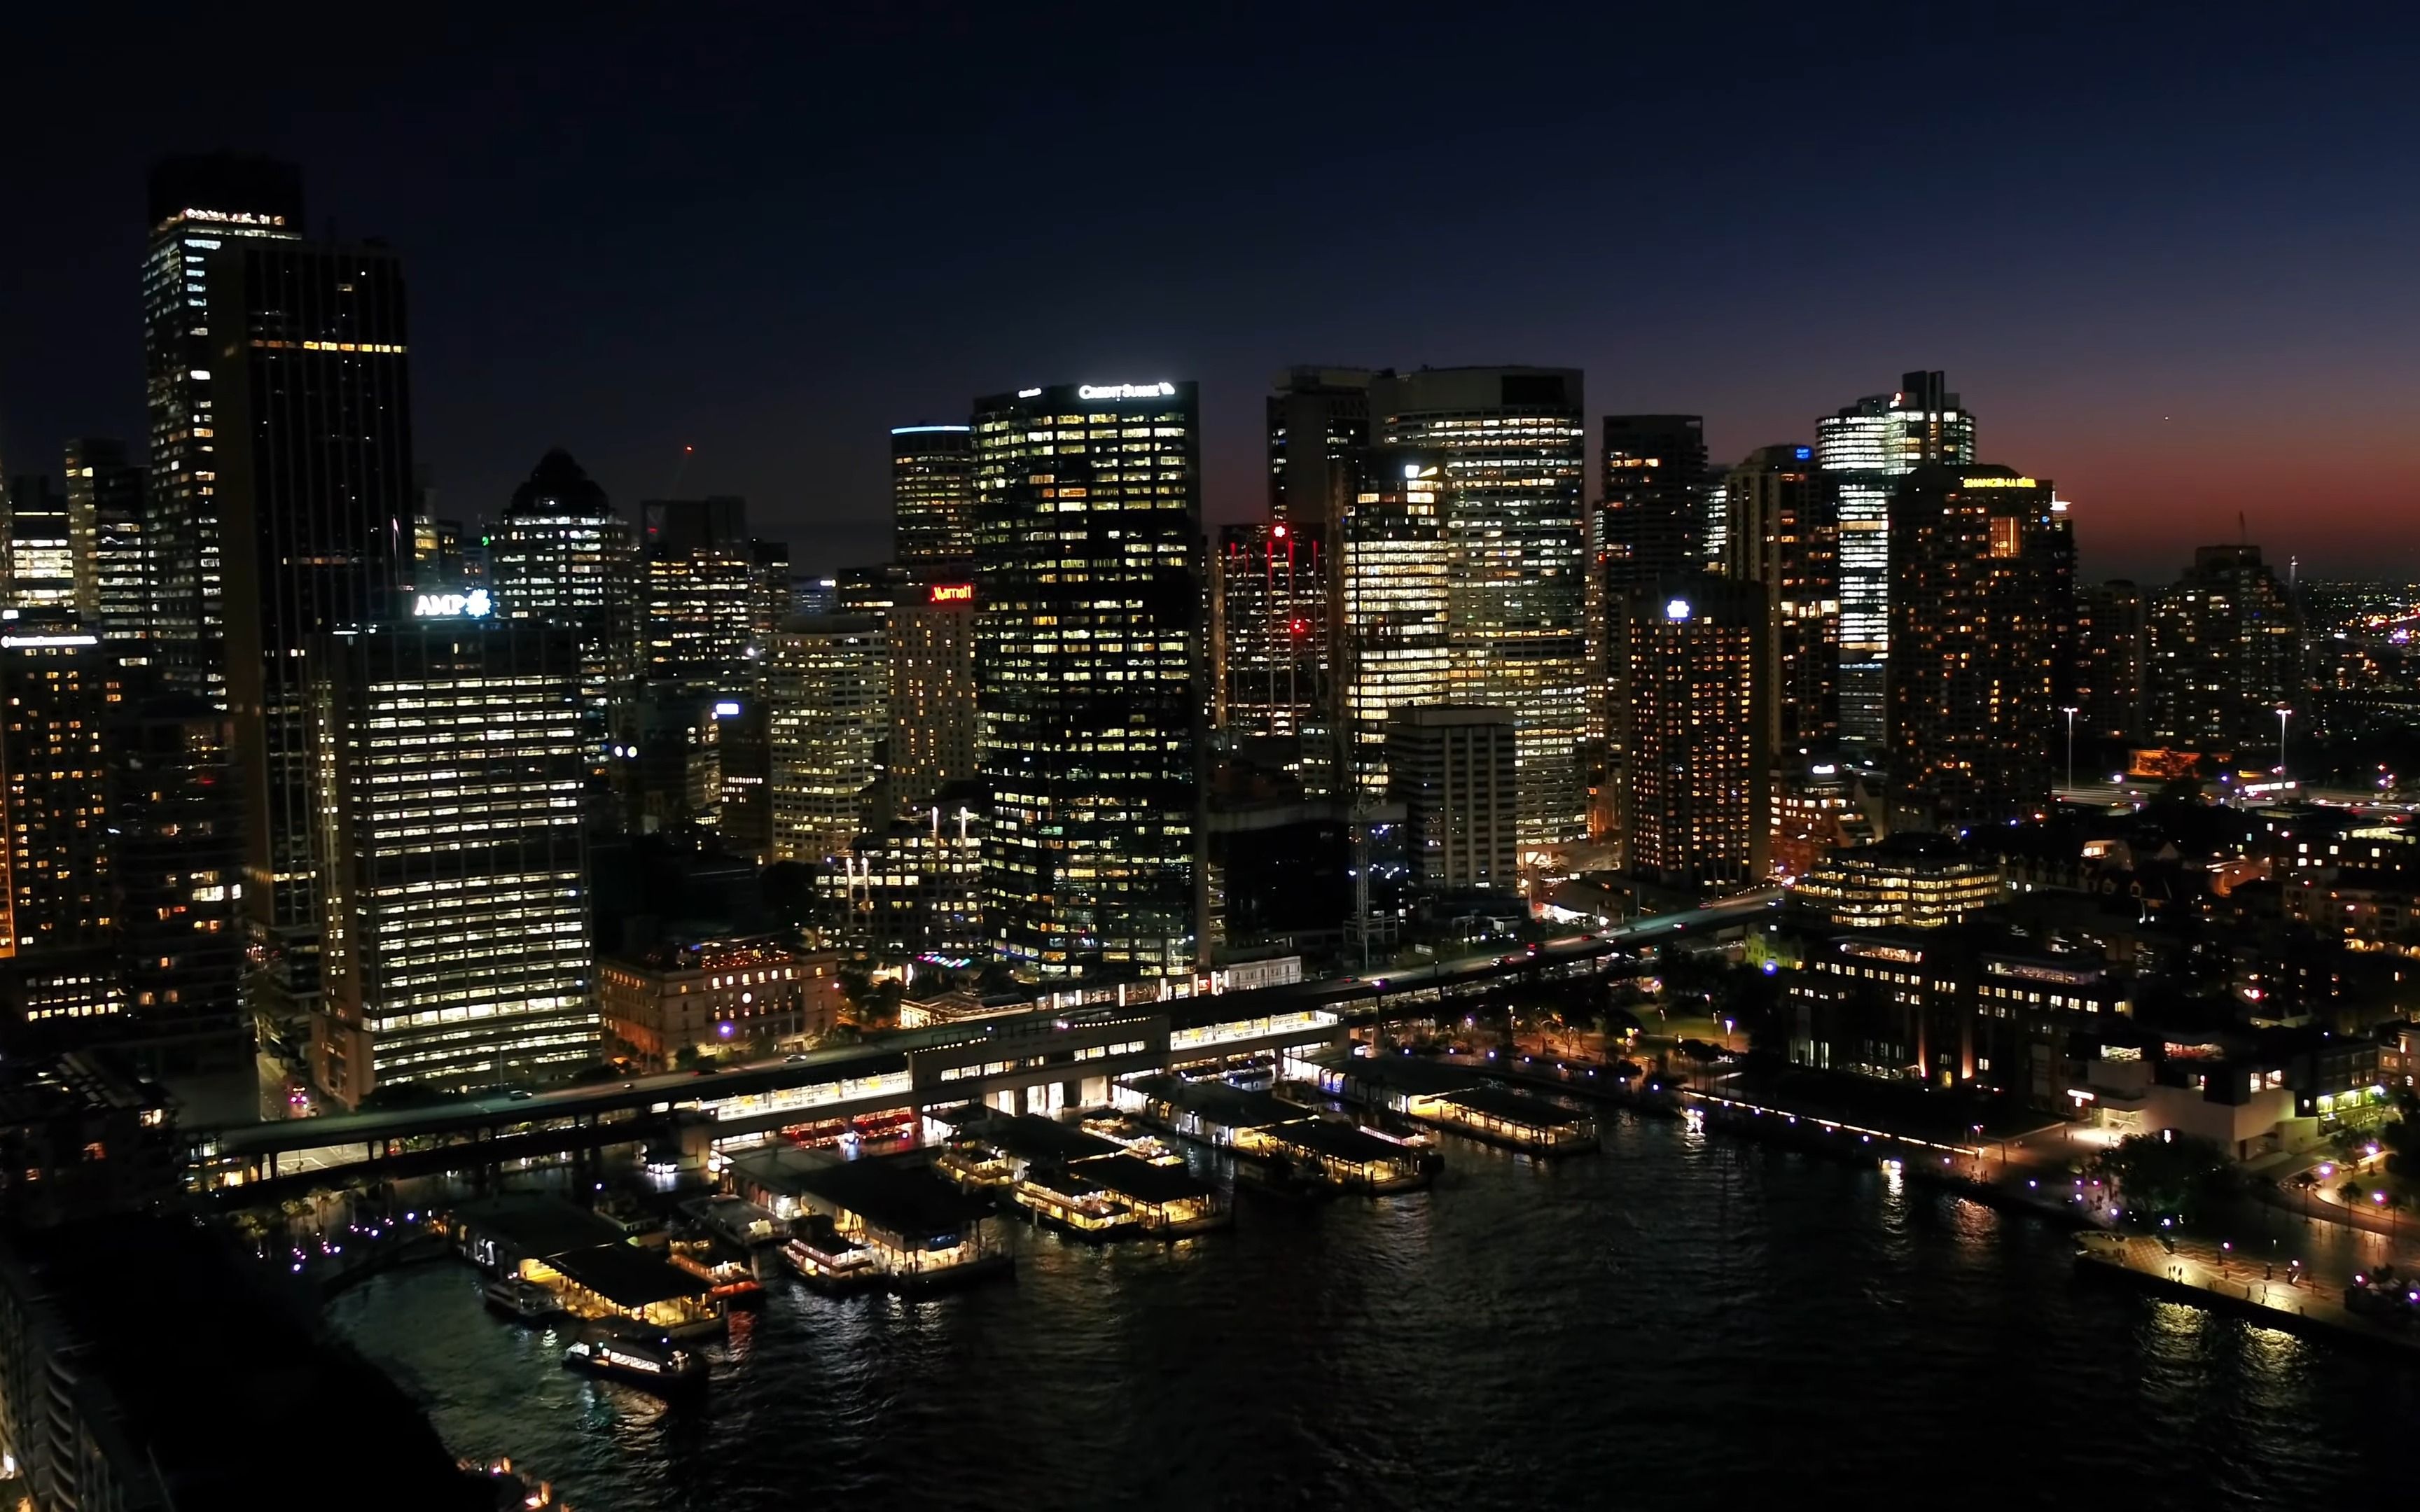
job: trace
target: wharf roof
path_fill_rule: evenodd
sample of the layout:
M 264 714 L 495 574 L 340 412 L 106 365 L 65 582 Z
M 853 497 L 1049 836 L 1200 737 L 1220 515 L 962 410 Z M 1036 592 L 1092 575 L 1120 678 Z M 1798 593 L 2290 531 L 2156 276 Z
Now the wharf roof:
M 852 1160 L 812 1165 L 785 1164 L 771 1181 L 856 1215 L 872 1227 L 918 1242 L 956 1231 L 990 1211 L 989 1204 L 958 1191 L 932 1172 L 920 1157 L 911 1155 Z M 737 1164 L 747 1169 L 750 1159 Z
M 1123 1153 L 1081 1162 L 1069 1168 L 1069 1173 L 1130 1199 L 1156 1205 L 1210 1196 L 1212 1190 L 1182 1165 L 1154 1164 L 1129 1154 Z
M 1378 1136 L 1362 1128 L 1316 1118 L 1306 1118 L 1267 1127 L 1261 1132 L 1267 1138 L 1323 1156 L 1366 1164 L 1416 1160 L 1419 1153 L 1402 1144 Z
M 1040 1116 L 1028 1114 L 1005 1118 L 996 1118 L 969 1131 L 972 1136 L 1012 1156 L 1031 1162 L 1041 1161 L 1063 1164 L 1113 1154 L 1122 1148 L 1111 1141 Z
M 1447 1065 L 1409 1055 L 1398 1054 L 1365 1057 L 1333 1056 L 1313 1057 L 1318 1064 L 1361 1081 L 1387 1087 L 1416 1095 L 1437 1095 L 1471 1087 L 1482 1073 L 1474 1068 Z
M 622 1234 L 612 1223 L 562 1198 L 550 1196 L 511 1195 L 473 1200 L 456 1206 L 452 1215 L 457 1223 L 466 1225 L 528 1257 L 550 1257 L 566 1252 L 615 1243 Z
M 1229 1128 L 1256 1129 L 1301 1117 L 1302 1109 L 1265 1091 L 1249 1091 L 1215 1079 L 1190 1081 L 1169 1073 L 1133 1079 L 1125 1085 L 1141 1095 L 1162 1101 Z
M 1451 1094 L 1444 1101 L 1501 1119 L 1544 1128 L 1566 1128 L 1587 1121 L 1587 1116 L 1558 1104 L 1497 1088 L 1481 1087 Z
M 622 1308 L 637 1308 L 673 1299 L 704 1295 L 711 1290 L 710 1283 L 631 1244 L 615 1242 L 550 1256 L 548 1263 L 574 1282 Z

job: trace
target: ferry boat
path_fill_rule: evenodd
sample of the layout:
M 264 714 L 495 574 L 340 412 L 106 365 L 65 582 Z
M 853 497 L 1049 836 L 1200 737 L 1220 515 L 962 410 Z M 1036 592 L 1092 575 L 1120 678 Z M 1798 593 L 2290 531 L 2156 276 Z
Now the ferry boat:
M 666 1393 L 694 1389 L 705 1385 L 707 1374 L 706 1363 L 691 1350 L 665 1342 L 647 1341 L 607 1333 L 573 1342 L 563 1354 L 565 1367 L 625 1381 Z
M 783 1258 L 793 1272 L 809 1284 L 826 1291 L 835 1293 L 880 1284 L 885 1278 L 874 1252 L 821 1225 L 786 1242 L 783 1248 Z
M 719 1252 L 713 1240 L 672 1241 L 666 1257 L 672 1265 L 708 1283 L 711 1294 L 722 1301 L 727 1307 L 749 1307 L 761 1304 L 764 1289 L 750 1259 L 733 1257 Z
M 544 1287 L 518 1276 L 507 1275 L 491 1280 L 485 1288 L 485 1302 L 489 1310 L 520 1321 L 535 1321 L 559 1312 L 560 1305 L 553 1292 Z

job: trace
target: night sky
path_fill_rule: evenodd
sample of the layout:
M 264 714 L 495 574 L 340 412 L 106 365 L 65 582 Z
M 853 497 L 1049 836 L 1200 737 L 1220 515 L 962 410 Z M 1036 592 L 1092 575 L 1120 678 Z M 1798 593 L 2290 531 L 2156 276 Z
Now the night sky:
M 411 284 L 416 434 L 446 516 L 486 519 L 549 444 L 570 447 L 625 507 L 665 491 L 745 493 L 759 532 L 789 536 L 801 567 L 838 568 L 887 553 L 887 427 L 965 416 L 970 396 L 1037 382 L 1200 378 L 1213 519 L 1259 512 L 1261 396 L 1285 363 L 1583 365 L 1591 409 L 1702 411 L 1718 463 L 1765 442 L 1812 440 L 1813 419 L 1919 366 L 1944 368 L 1978 417 L 1983 458 L 2055 478 L 2075 505 L 2086 576 L 2172 576 L 2196 544 L 2250 536 L 2319 574 L 2420 578 L 2420 492 L 2409 445 L 2420 377 L 2417 30 L 2398 8 L 1838 4 L 1776 13 L 1716 6 L 1378 8 L 1186 5 L 889 7 L 863 19 L 802 21 L 686 4 L 674 22 L 589 6 L 545 23 L 427 7 L 199 8 L 13 21 L 0 289 L 0 455 L 10 471 L 51 471 L 69 434 L 142 434 L 138 277 L 146 165 L 163 152 L 236 147 L 301 162 L 313 227 L 398 245 Z

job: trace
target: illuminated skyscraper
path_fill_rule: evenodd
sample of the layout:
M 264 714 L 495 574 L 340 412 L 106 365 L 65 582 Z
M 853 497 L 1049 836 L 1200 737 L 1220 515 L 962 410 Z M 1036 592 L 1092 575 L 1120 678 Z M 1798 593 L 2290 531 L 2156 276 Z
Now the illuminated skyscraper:
M 207 257 L 206 308 L 215 451 L 216 551 L 224 565 L 224 595 L 205 594 L 204 640 L 215 640 L 224 606 L 225 702 L 235 717 L 248 846 L 243 901 L 270 1011 L 287 1016 L 306 1009 L 317 991 L 317 944 L 321 917 L 314 845 L 318 826 L 304 714 L 311 652 L 331 632 L 379 623 L 396 610 L 409 561 L 414 515 L 405 287 L 399 261 L 387 250 L 235 237 Z M 205 560 L 206 591 L 218 575 Z
M 547 622 L 573 629 L 581 644 L 582 694 L 600 741 L 611 727 L 609 707 L 628 699 L 636 674 L 639 564 L 635 531 L 613 508 L 604 491 L 566 451 L 550 449 L 513 495 L 489 539 L 489 575 L 498 612 L 512 619 Z
M 1213 582 L 1212 641 L 1219 660 L 1217 721 L 1231 733 L 1260 736 L 1328 738 L 1329 566 L 1322 527 L 1281 522 L 1226 525 L 1219 528 L 1218 563 Z
M 77 613 L 125 660 L 146 661 L 150 626 L 148 583 L 153 564 L 148 552 L 145 469 L 129 461 L 123 443 L 104 437 L 71 440 L 66 449 L 65 467 L 71 534 L 76 546 Z
M 836 615 L 794 621 L 776 634 L 770 658 L 768 706 L 772 854 L 777 859 L 816 861 L 845 854 L 866 825 L 873 789 L 880 778 L 891 662 L 880 619 L 873 616 Z
M 112 959 L 117 911 L 107 810 L 105 734 L 122 702 L 115 661 L 70 614 L 23 614 L 0 628 L 0 856 L 7 864 L 0 885 L 0 994 L 5 994 L 8 1047 L 69 1048 L 121 1036 L 123 1005 Z
M 755 676 L 751 662 L 761 602 L 761 579 L 745 526 L 745 501 L 729 496 L 698 500 L 651 500 L 644 502 L 643 675 L 652 683 L 678 682 L 726 694 L 744 689 Z
M 1839 530 L 1840 637 L 1839 706 L 1843 737 L 1879 748 L 1890 737 L 1885 693 L 1891 616 L 1892 550 L 1889 532 L 1890 502 L 1900 478 L 1928 462 L 1964 466 L 1975 459 L 1975 422 L 1945 386 L 1944 373 L 1908 372 L 1897 393 L 1868 396 L 1818 422 L 1817 460 L 1823 471 L 1837 475 Z
M 0 516 L 0 567 L 5 567 L 7 608 L 44 614 L 75 614 L 78 609 L 77 553 L 72 536 L 69 499 L 47 474 L 22 474 L 7 479 L 5 516 Z
M 902 563 L 967 562 L 973 555 L 973 443 L 971 427 L 962 424 L 926 424 L 894 428 L 892 432 L 894 559 Z
M 1890 802 L 1895 828 L 1949 831 L 2031 816 L 2048 803 L 2063 723 L 2059 681 L 2073 622 L 2072 539 L 2064 501 L 2055 501 L 2051 484 L 2001 466 L 1931 464 L 1903 477 L 1892 502 Z
M 582 721 L 581 652 L 573 631 L 527 622 L 433 617 L 329 638 L 313 659 L 313 731 L 326 870 L 323 1010 L 313 1020 L 314 1073 L 323 1090 L 351 1105 L 380 1086 L 410 1081 L 446 1089 L 542 1078 L 593 1058 L 597 1047 L 582 795 L 588 756 Z
M 1345 517 L 1337 663 L 1349 777 L 1363 798 L 1378 800 L 1388 793 L 1387 733 L 1392 715 L 1399 708 L 1447 702 L 1450 695 L 1449 616 L 1452 566 L 1446 533 L 1444 465 L 1432 455 L 1387 450 L 1375 457 L 1372 477 Z
M 2304 704 L 2300 669 L 2302 625 L 2295 605 L 2255 545 L 2196 548 L 2193 563 L 2177 582 L 2152 594 L 2147 614 L 2144 669 L 2150 735 L 2198 748 L 2272 757 L 2279 733 L 2278 710 Z
M 1628 871 L 1665 885 L 1702 891 L 1753 884 L 1765 876 L 1771 828 L 1771 754 L 1758 678 L 1770 623 L 1762 589 L 1755 583 L 1706 574 L 1679 577 L 1622 595 L 1617 638 L 1624 688 L 1620 734 L 1625 755 L 1621 810 Z
M 1270 473 L 1270 519 L 1295 527 L 1326 529 L 1331 541 L 1340 517 L 1363 486 L 1371 441 L 1370 387 L 1373 375 L 1364 369 L 1303 367 L 1283 370 L 1275 380 L 1276 393 L 1266 400 L 1267 451 Z
M 1583 523 L 1586 467 L 1582 375 L 1575 369 L 1507 367 L 1433 369 L 1376 376 L 1369 390 L 1373 440 L 1434 454 L 1443 470 L 1446 537 L 1452 562 L 1449 619 L 1451 698 L 1456 702 L 1512 707 L 1518 716 L 1524 844 L 1550 844 L 1579 838 L 1586 829 L 1586 801 L 1577 754 L 1588 726 L 1589 682 Z
M 1816 470 L 1808 445 L 1761 447 L 1726 475 L 1726 576 L 1762 586 L 1767 616 L 1760 675 L 1768 749 L 1791 754 L 1832 742 L 1838 735 L 1837 670 L 1838 653 L 1837 506 L 1829 476 Z
M 1027 389 L 976 404 L 978 660 L 981 757 L 993 806 L 984 842 L 985 924 L 1001 960 L 1047 976 L 1187 976 L 1196 967 L 1199 939 L 1199 747 L 1205 698 L 1198 409 L 1194 384 L 1156 381 Z
M 241 312 L 224 303 L 212 309 L 211 259 L 240 243 L 299 239 L 303 208 L 299 169 L 266 159 L 223 155 L 166 159 L 155 167 L 149 179 L 149 239 L 143 270 L 145 372 L 149 421 L 149 485 L 147 502 L 149 619 L 156 657 L 179 688 L 223 701 L 224 571 L 218 443 L 223 433 L 233 434 L 213 395 L 213 378 L 227 336 L 249 340 L 242 319 L 218 320 Z
M 972 780 L 978 773 L 974 586 L 970 581 L 936 581 L 924 584 L 922 601 L 908 595 L 886 615 L 889 648 L 888 747 L 885 777 L 890 812 L 882 820 L 926 811 L 944 787 Z

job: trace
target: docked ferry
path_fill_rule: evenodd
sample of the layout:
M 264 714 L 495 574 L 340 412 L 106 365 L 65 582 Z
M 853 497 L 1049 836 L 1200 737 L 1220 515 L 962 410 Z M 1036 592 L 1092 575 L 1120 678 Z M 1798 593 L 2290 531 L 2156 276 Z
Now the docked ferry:
M 551 1316 L 561 1309 L 554 1292 L 544 1287 L 518 1276 L 507 1275 L 491 1280 L 485 1288 L 485 1302 L 489 1310 L 520 1321 L 535 1321 Z
M 664 1341 L 655 1342 L 605 1334 L 578 1340 L 566 1348 L 563 1356 L 564 1366 L 668 1393 L 703 1387 L 707 1377 L 706 1362 L 693 1351 Z

